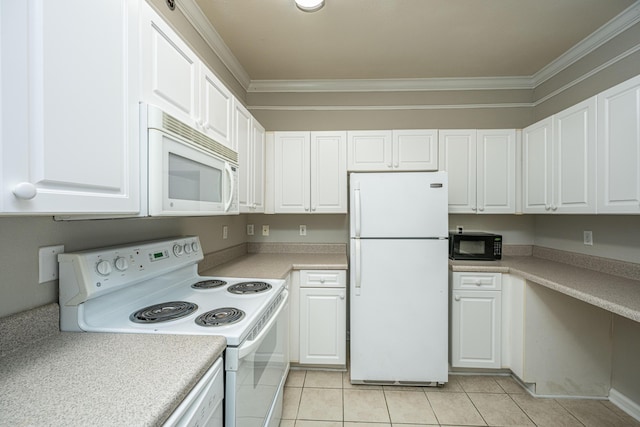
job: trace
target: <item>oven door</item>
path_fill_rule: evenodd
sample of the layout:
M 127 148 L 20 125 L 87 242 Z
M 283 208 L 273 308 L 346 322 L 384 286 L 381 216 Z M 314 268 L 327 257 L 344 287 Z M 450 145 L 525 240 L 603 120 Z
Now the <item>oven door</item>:
M 213 154 L 196 148 L 180 138 L 155 129 L 148 129 L 148 166 L 149 216 L 214 215 L 233 213 L 236 188 L 235 181 L 237 172 L 233 166 Z
M 278 425 L 282 414 L 282 398 L 283 388 L 289 368 L 289 328 L 288 324 L 289 312 L 288 296 L 286 294 L 282 302 L 265 326 L 254 339 L 246 341 L 238 347 L 228 347 L 226 353 L 225 416 L 225 427 L 258 427 Z

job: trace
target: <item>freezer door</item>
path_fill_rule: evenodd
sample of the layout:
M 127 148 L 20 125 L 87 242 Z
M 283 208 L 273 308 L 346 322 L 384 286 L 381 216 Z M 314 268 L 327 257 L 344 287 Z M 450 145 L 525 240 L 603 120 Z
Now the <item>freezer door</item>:
M 448 232 L 448 189 L 446 172 L 387 173 L 351 173 L 350 178 L 350 230 L 351 237 L 373 238 L 384 237 L 401 238 L 446 237 Z
M 374 382 L 446 382 L 448 378 L 448 311 L 447 240 L 351 239 L 350 293 L 351 315 L 350 339 L 351 379 L 353 383 Z

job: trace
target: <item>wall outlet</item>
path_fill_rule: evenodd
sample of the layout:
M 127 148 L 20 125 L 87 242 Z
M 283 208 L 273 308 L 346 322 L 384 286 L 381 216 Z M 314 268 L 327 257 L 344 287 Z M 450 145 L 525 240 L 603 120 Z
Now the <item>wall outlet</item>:
M 38 254 L 39 256 L 39 283 L 43 283 L 58 279 L 58 262 L 57 258 L 58 254 L 64 253 L 64 245 L 57 245 L 55 246 L 43 247 L 39 248 Z
M 248 224 L 247 227 L 247 235 L 251 235 L 250 236 L 254 235 L 254 225 L 252 224 Z
M 583 237 L 584 245 L 587 245 L 592 246 L 593 244 L 593 238 L 592 231 L 584 231 L 583 233 Z
M 222 230 L 223 234 L 223 239 L 227 239 L 228 237 L 228 226 L 224 225 Z
M 456 231 L 458 234 L 462 234 L 464 230 L 464 227 L 461 225 L 457 225 L 456 227 Z
M 262 228 L 262 235 L 265 236 L 269 236 L 269 225 L 263 225 Z
M 306 236 L 307 234 L 307 230 L 306 225 L 300 225 L 299 228 L 299 232 L 300 236 Z

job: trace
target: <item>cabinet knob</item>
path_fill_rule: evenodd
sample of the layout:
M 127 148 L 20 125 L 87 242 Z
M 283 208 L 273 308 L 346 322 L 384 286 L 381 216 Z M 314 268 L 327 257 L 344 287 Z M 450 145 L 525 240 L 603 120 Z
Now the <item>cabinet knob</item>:
M 15 186 L 13 190 L 13 194 L 18 198 L 24 200 L 30 200 L 34 198 L 37 194 L 37 190 L 36 186 L 31 183 L 27 182 L 21 182 Z
M 551 209 L 554 211 L 558 210 L 557 209 L 557 206 L 555 205 L 551 205 Z
M 478 210 L 482 212 L 483 210 L 484 212 L 484 207 L 479 207 Z
M 457 294 L 454 298 L 455 301 L 460 301 L 460 296 L 458 295 Z
M 345 295 L 344 294 L 340 294 L 339 298 L 342 300 L 346 299 L 345 298 Z
M 476 206 L 472 205 L 471 208 L 473 211 L 476 211 Z
M 546 204 L 545 205 L 544 209 L 548 211 L 549 209 L 550 211 L 550 206 Z

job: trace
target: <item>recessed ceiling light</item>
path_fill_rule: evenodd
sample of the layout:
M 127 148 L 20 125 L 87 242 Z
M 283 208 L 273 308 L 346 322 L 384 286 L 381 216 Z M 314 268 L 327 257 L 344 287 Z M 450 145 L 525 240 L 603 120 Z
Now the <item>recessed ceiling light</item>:
M 320 9 L 324 6 L 324 0 L 295 0 L 297 7 L 302 10 L 306 12 L 314 12 Z

